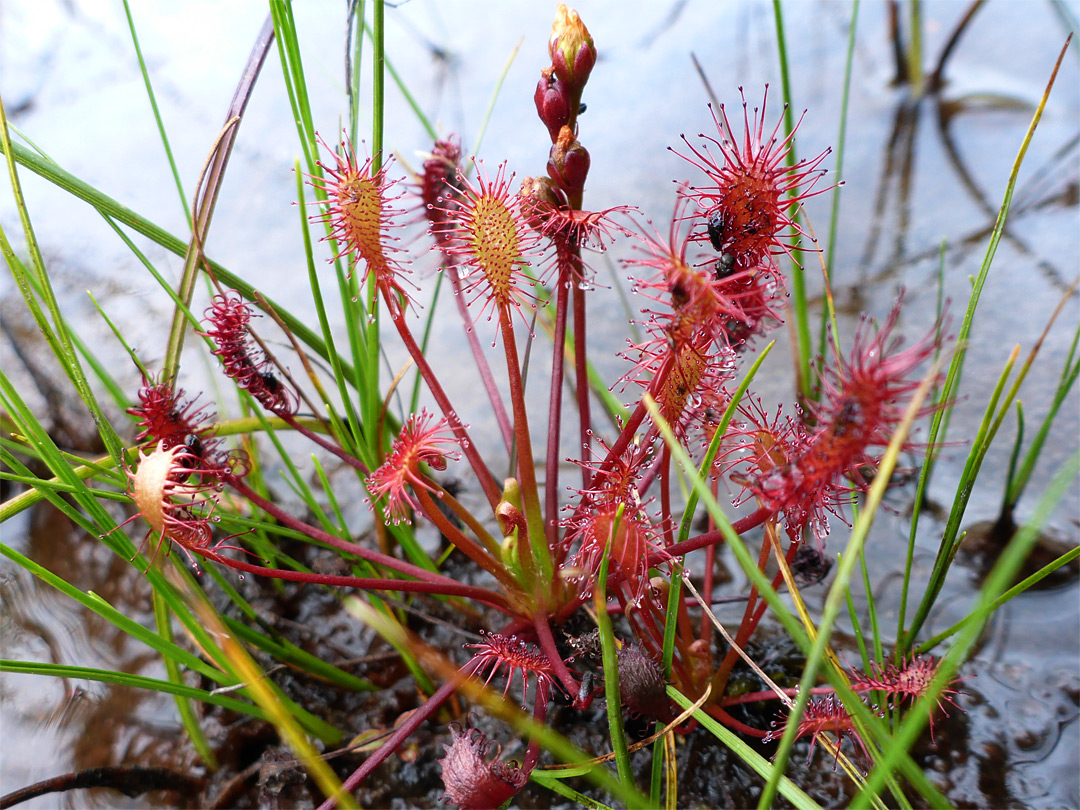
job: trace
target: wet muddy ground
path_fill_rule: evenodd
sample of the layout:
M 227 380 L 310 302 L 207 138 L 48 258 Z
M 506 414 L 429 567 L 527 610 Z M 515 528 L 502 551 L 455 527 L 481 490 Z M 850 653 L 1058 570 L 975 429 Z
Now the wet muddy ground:
M 907 290 L 902 329 L 918 337 L 933 323 L 942 239 L 946 296 L 961 302 L 981 260 L 1010 166 L 1069 23 L 1048 4 L 986 4 L 954 53 L 942 92 L 916 103 L 895 84 L 883 10 L 867 3 L 860 13 L 834 287 L 844 333 L 850 335 L 861 311 L 884 316 L 901 286 Z M 691 51 L 720 99 L 736 106 L 740 84 L 754 101 L 766 80 L 778 87 L 771 10 L 767 5 L 650 4 L 638 15 L 614 15 L 598 2 L 578 5 L 603 54 L 590 82 L 581 136 L 594 158 L 587 197 L 596 208 L 632 202 L 660 223 L 671 213 L 673 180 L 690 174 L 665 148 L 711 125 Z M 959 710 L 941 718 L 914 753 L 956 807 L 1080 807 L 1080 591 L 1074 566 L 1006 606 L 991 622 L 965 675 Z M 35 800 L 25 807 L 309 806 L 310 790 L 267 727 L 212 709 L 203 721 L 223 767 L 208 775 L 183 739 L 171 697 L 105 685 L 7 674 L 2 676 L 2 792 L 73 770 L 121 764 L 156 767 L 199 780 L 183 790 L 126 798 L 115 792 L 72 793 Z M 4 101 L 12 121 L 66 168 L 178 234 L 184 225 L 119 11 L 60 2 L 10 10 L 0 37 Z M 1029 153 L 972 338 L 963 393 L 930 493 L 931 506 L 947 506 L 991 385 L 1015 342 L 1028 348 L 1080 269 L 1078 138 L 1080 131 L 1080 65 L 1074 45 Z M 492 87 L 519 36 L 526 37 L 504 86 L 481 152 L 491 164 L 505 158 L 523 175 L 541 172 L 546 149 L 541 125 L 533 127 L 532 88 L 543 59 L 551 9 L 500 12 L 497 4 L 413 2 L 388 13 L 390 52 L 424 108 L 445 128 L 473 142 Z M 243 125 L 207 249 L 213 256 L 283 300 L 303 300 L 292 163 L 296 148 L 275 54 L 270 57 Z M 63 306 L 82 335 L 122 370 L 126 362 L 84 295 L 89 287 L 150 362 L 161 353 L 170 305 L 96 214 L 33 178 L 24 177 L 28 202 Z M 160 17 L 135 18 L 185 182 L 192 187 L 259 26 L 263 10 L 181 2 Z M 341 609 L 337 595 L 288 585 L 278 589 L 249 578 L 237 583 L 272 628 L 305 649 L 380 684 L 378 693 L 347 693 L 281 669 L 270 676 L 299 702 L 352 734 L 386 726 L 418 700 L 412 680 L 397 660 Z M 162 678 L 161 659 L 6 561 L 0 567 L 3 658 L 107 667 Z M 147 625 L 153 623 L 149 588 L 127 563 L 44 507 L 3 525 L 3 542 Z M 801 154 L 835 143 L 849 8 L 836 3 L 792 3 L 787 19 L 796 104 L 809 110 L 798 139 Z M 91 425 L 63 388 L 9 278 L 0 279 L 3 366 L 66 450 L 98 453 Z M 965 521 L 970 537 L 926 632 L 938 632 L 962 617 L 1001 544 L 993 534 L 1013 432 L 1007 425 L 988 459 Z M 443 722 L 426 725 L 365 787 L 364 806 L 433 806 L 442 792 L 435 759 L 449 735 Z M 759 787 L 713 738 L 697 732 L 680 742 L 680 806 L 752 805 Z M 310 48 L 316 113 L 332 133 L 341 114 L 340 4 L 325 2 L 296 9 Z M 894 490 L 866 548 L 878 611 L 895 618 L 911 487 Z M 605 259 L 600 259 L 590 327 L 597 366 L 609 381 L 622 374 L 626 320 Z M 1023 397 L 1029 426 L 1044 414 L 1080 309 L 1073 295 L 1032 372 Z M 1080 435 L 1080 398 L 1075 391 L 1063 408 L 1017 518 L 1021 521 Z M 791 765 L 793 779 L 825 806 L 844 805 L 851 789 L 820 750 L 808 767 L 799 747 Z M 1080 542 L 1080 496 L 1074 488 L 1050 521 L 1038 552 L 1040 565 Z M 446 617 L 437 602 L 421 599 L 411 626 L 433 644 L 457 656 L 469 637 L 432 620 Z M 390 94 L 390 140 L 408 163 L 428 145 L 400 97 Z M 606 751 L 600 707 L 593 716 L 554 710 L 555 726 L 588 751 Z M 936 55 L 966 6 L 927 3 L 926 53 Z M 789 398 L 790 366 L 779 346 L 771 360 L 765 400 Z M 918 540 L 917 577 L 928 574 L 942 524 L 925 517 Z M 481 443 L 486 416 L 464 382 L 451 381 L 450 395 L 465 406 Z M 798 672 L 799 660 L 766 632 L 758 651 Z M 435 363 L 457 363 L 449 325 L 435 340 Z M 518 797 L 520 806 L 561 806 L 558 798 L 531 786 Z M 510 757 L 521 751 L 504 728 L 478 716 Z M 809 208 L 818 234 L 827 231 L 828 202 Z M 20 232 L 9 200 L 3 199 L 0 220 L 8 233 Z M 152 249 L 148 255 L 175 278 L 180 262 Z M 746 584 L 730 559 L 733 576 L 720 592 L 741 593 Z M 343 776 L 360 760 L 350 753 L 331 760 Z M 186 388 L 198 391 L 201 370 L 192 362 Z M 367 518 L 357 498 L 354 523 L 362 533 Z M 135 391 L 134 369 L 116 373 Z

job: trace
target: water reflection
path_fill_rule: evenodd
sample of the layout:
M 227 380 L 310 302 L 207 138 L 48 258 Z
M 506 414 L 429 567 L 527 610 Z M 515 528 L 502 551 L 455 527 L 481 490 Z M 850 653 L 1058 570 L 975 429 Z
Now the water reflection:
M 99 683 L 6 674 L 3 678 L 5 740 L 5 791 L 67 772 L 119 764 L 172 767 L 189 773 L 196 762 L 183 742 L 171 698 L 141 690 Z M 73 603 L 23 570 L 5 565 L 0 594 L 3 605 L 3 657 L 18 660 L 43 660 L 55 663 L 107 668 L 155 677 L 164 676 L 159 655 L 138 643 L 96 614 Z M 52 508 L 45 504 L 33 510 L 21 552 L 80 589 L 94 592 L 141 624 L 152 626 L 148 586 L 135 570 Z M 116 792 L 85 793 L 79 792 L 42 797 L 23 806 L 50 807 L 116 806 Z M 20 741 L 17 749 L 8 748 L 12 740 Z

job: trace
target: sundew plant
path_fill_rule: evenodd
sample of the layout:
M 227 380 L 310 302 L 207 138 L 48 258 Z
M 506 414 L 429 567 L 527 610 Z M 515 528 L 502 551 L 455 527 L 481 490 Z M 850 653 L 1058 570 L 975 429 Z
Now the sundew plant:
M 964 511 L 1002 422 L 1024 416 L 1018 400 L 1043 338 L 1002 354 L 1002 374 L 990 393 L 960 385 L 971 332 L 1024 157 L 1064 56 L 1046 55 L 1046 89 L 1016 156 L 969 300 L 942 301 L 926 334 L 902 335 L 905 295 L 847 332 L 839 326 L 830 285 L 829 214 L 844 186 L 839 150 L 801 155 L 795 139 L 805 113 L 789 100 L 781 3 L 775 6 L 783 82 L 755 87 L 715 78 L 708 131 L 670 137 L 678 167 L 664 221 L 646 218 L 634 199 L 594 208 L 586 191 L 590 176 L 589 79 L 604 70 L 603 46 L 576 11 L 557 3 L 546 51 L 518 54 L 536 65 L 537 84 L 500 91 L 533 96 L 536 114 L 515 136 L 551 146 L 546 166 L 513 166 L 428 123 L 429 143 L 400 145 L 383 113 L 386 88 L 397 77 L 383 42 L 388 3 L 351 3 L 347 119 L 314 120 L 290 3 L 270 0 L 270 17 L 199 181 L 188 235 L 173 236 L 69 173 L 0 115 L 1 144 L 23 232 L 2 234 L 4 257 L 29 311 L 66 375 L 63 384 L 93 418 L 105 452 L 95 457 L 68 453 L 3 373 L 3 475 L 18 491 L 0 506 L 5 521 L 45 500 L 142 575 L 157 621 L 146 627 L 6 544 L 5 556 L 162 656 L 163 679 L 89 667 L 3 660 L 2 671 L 121 683 L 171 694 L 201 768 L 213 772 L 220 757 L 203 726 L 212 712 L 270 725 L 307 776 L 310 799 L 324 809 L 390 799 L 364 798 L 396 759 L 437 765 L 445 802 L 461 808 L 493 808 L 538 795 L 590 806 L 679 807 L 680 774 L 677 751 L 688 735 L 710 735 L 753 777 L 758 805 L 819 806 L 801 783 L 803 758 L 835 771 L 858 806 L 949 804 L 911 749 L 943 719 L 962 712 L 965 666 L 994 610 L 1078 556 L 1074 548 L 1016 584 L 1042 524 L 1075 480 L 1080 456 L 1073 452 L 1018 528 L 1011 520 L 1055 417 L 1077 377 L 1076 333 L 1044 423 L 1016 442 L 1001 526 L 1008 542 L 961 621 L 932 635 L 927 625 L 961 543 Z M 205 247 L 227 162 L 267 50 L 277 49 L 300 141 L 293 199 L 314 317 L 304 318 L 267 283 L 229 271 Z M 98 309 L 142 381 L 129 391 L 96 356 L 58 301 L 19 186 L 32 171 L 100 211 L 174 301 L 175 320 L 160 327 L 160 345 L 133 347 L 106 306 Z M 351 706 L 386 705 L 389 685 L 283 639 L 252 607 L 251 589 L 319 594 L 345 606 L 357 634 L 368 634 L 406 672 L 412 695 L 380 723 L 358 709 L 359 725 L 273 675 L 282 666 L 347 695 Z M 906 488 L 914 502 L 899 617 L 857 610 L 851 587 L 867 584 L 863 545 L 889 491 Z M 947 445 L 968 455 L 929 577 L 913 569 L 915 533 L 938 452 Z M 620 377 L 605 379 L 590 346 L 590 320 L 621 318 L 590 303 L 598 285 L 625 285 L 631 308 Z M 757 393 L 785 331 L 793 343 L 794 388 L 779 406 Z M 169 285 L 129 238 L 132 231 L 185 258 L 179 285 Z M 460 324 L 453 366 L 431 360 L 432 325 Z M 974 429 L 949 423 L 958 401 L 982 396 L 986 417 Z M 740 566 L 746 590 L 722 596 L 721 555 Z M 942 74 L 922 76 L 916 55 L 906 63 L 913 94 L 933 91 Z M 576 727 L 604 722 L 604 750 L 582 750 Z M 781 673 L 764 651 L 780 636 L 798 663 Z M 425 616 L 449 618 L 469 638 L 428 634 Z M 712 605 L 738 602 L 739 620 L 721 623 Z M 216 381 L 200 393 L 196 368 L 210 363 Z M 361 97 L 360 67 L 371 72 L 372 97 Z M 465 378 L 477 398 L 455 403 Z M 852 623 L 852 639 L 837 637 L 838 620 Z M 808 302 L 808 286 L 824 290 L 820 306 Z M 134 792 L 176 785 L 140 782 Z M 475 421 L 497 435 L 476 437 Z

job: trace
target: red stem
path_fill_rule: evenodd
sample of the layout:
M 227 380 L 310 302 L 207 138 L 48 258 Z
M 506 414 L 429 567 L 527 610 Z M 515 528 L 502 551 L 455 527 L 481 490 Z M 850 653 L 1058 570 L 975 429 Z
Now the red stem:
M 565 246 L 559 242 L 557 249 L 560 260 L 557 284 L 557 292 L 552 373 L 549 400 L 548 431 L 545 467 L 545 534 L 549 549 L 554 549 L 557 539 L 557 521 L 559 494 L 558 486 L 559 474 L 559 443 L 561 431 L 561 412 L 565 354 L 564 350 L 567 324 L 567 303 L 568 285 L 572 283 L 572 270 L 561 261 Z
M 579 284 L 574 284 L 572 291 L 574 322 L 574 338 L 576 389 L 579 414 L 579 429 L 582 457 L 587 457 L 587 450 L 591 443 L 590 390 L 587 365 L 586 342 L 586 319 L 585 292 Z M 582 466 L 583 489 L 587 489 L 590 481 L 590 471 Z M 578 272 L 582 270 L 580 260 L 580 247 L 577 247 Z
M 597 469 L 596 474 L 609 471 L 618 457 L 624 452 L 631 442 L 638 428 L 648 413 L 643 401 L 639 401 L 610 450 L 607 456 Z M 665 363 L 650 385 L 649 391 L 653 391 L 656 380 L 667 376 L 671 367 L 671 363 Z
M 749 726 L 735 719 L 723 709 L 718 706 L 714 705 L 706 708 L 707 712 L 725 725 L 734 730 L 763 740 L 769 733 Z
M 501 560 L 501 549 L 494 539 L 479 521 L 458 500 L 436 481 L 425 477 L 425 481 L 436 494 L 442 504 L 446 505 L 461 521 L 471 529 L 476 537 L 486 546 L 493 557 Z
M 506 600 L 501 596 L 483 588 L 450 581 L 444 584 L 413 580 L 399 580 L 379 578 L 365 578 L 320 574 L 282 569 L 267 568 L 222 556 L 208 549 L 191 548 L 191 550 L 208 559 L 237 570 L 256 575 L 285 580 L 335 587 L 353 587 L 366 590 L 372 590 L 427 593 L 466 597 L 485 603 L 510 614 Z
M 450 698 L 471 675 L 479 663 L 476 658 L 468 662 L 457 672 L 453 678 L 434 692 L 428 700 L 412 713 L 407 718 L 364 763 L 345 780 L 342 786 L 344 791 L 351 792 L 380 764 L 388 757 L 428 718 Z M 316 810 L 333 810 L 336 806 L 335 798 L 329 797 Z
M 262 497 L 239 479 L 229 479 L 230 485 L 242 496 L 276 519 L 283 525 L 315 540 L 379 565 L 433 584 L 458 585 L 455 580 L 440 574 L 345 540 L 306 523 L 290 515 L 275 504 Z
M 449 274 L 454 291 L 454 296 L 458 309 L 466 328 L 466 338 L 491 405 L 509 455 L 513 444 L 513 430 L 495 380 L 478 339 L 461 287 L 460 277 L 456 266 L 450 265 L 443 270 Z
M 726 707 L 733 705 L 770 700 L 778 700 L 779 696 L 773 690 L 766 690 L 758 692 L 750 693 L 737 696 L 730 696 L 722 698 L 719 705 Z M 836 691 L 830 686 L 813 687 L 810 691 L 811 695 L 831 694 Z M 789 688 L 780 690 L 790 697 L 796 697 L 799 692 L 798 688 Z M 853 683 L 853 689 L 857 687 Z
M 658 564 L 665 561 L 668 557 L 680 556 L 703 547 L 720 543 L 724 541 L 724 533 L 719 530 L 713 530 L 676 544 L 665 550 L 665 555 L 651 555 L 649 561 L 650 565 Z M 764 523 L 774 512 L 763 507 L 732 524 L 735 534 L 740 535 Z
M 767 607 L 767 603 L 763 599 L 758 605 L 752 618 L 752 627 L 756 627 L 760 621 Z M 783 574 L 779 572 L 775 575 L 772 585 L 774 590 L 778 589 L 783 582 Z M 789 549 L 785 556 L 789 566 L 793 560 L 795 551 L 797 547 L 793 544 Z
M 567 692 L 575 700 L 580 690 L 580 685 L 574 677 L 559 653 L 547 617 L 543 614 L 539 613 L 535 615 L 533 624 L 536 630 L 538 642 Z
M 461 443 L 462 450 L 472 467 L 488 499 L 490 507 L 494 513 L 501 498 L 501 490 L 479 454 L 475 444 L 470 438 L 456 411 L 412 335 L 404 319 L 404 314 L 391 311 L 391 317 L 403 341 L 455 435 Z
M 332 453 L 345 463 L 367 476 L 371 472 L 364 463 L 337 445 L 310 430 L 299 422 L 294 416 L 282 412 L 279 417 L 292 428 L 320 446 Z
M 541 571 L 541 582 L 546 583 L 550 572 L 550 552 L 547 546 L 542 508 L 540 504 L 525 401 L 524 388 L 521 376 L 514 329 L 508 305 L 500 306 L 499 319 L 503 339 L 514 424 L 515 437 L 517 444 L 517 461 L 518 477 L 528 531 L 528 554 L 535 561 L 547 560 L 547 564 Z
M 609 471 L 634 438 L 638 428 L 648 414 L 644 401 L 640 400 L 610 449 L 606 457 L 594 471 L 594 476 L 598 476 Z M 657 373 L 649 383 L 648 392 L 654 394 L 659 387 L 663 385 L 673 366 L 669 353 L 666 357 Z M 583 498 L 575 511 L 576 518 L 587 505 L 587 500 Z M 655 435 L 655 428 L 650 428 L 649 436 Z
M 648 413 L 643 401 L 639 402 L 610 449 L 606 457 L 595 471 L 593 476 L 599 476 L 609 471 L 618 457 L 624 452 L 631 442 L 636 432 Z M 662 376 L 665 378 L 671 367 L 671 363 L 665 363 L 653 382 Z M 575 517 L 579 516 L 581 512 L 587 505 L 587 499 L 582 499 L 575 511 Z
M 632 601 L 632 597 L 628 592 L 628 585 L 624 582 L 616 585 L 614 590 L 619 601 L 619 605 L 609 605 L 609 614 L 616 612 L 623 615 L 635 630 L 634 635 L 643 643 L 647 641 L 651 644 L 651 651 L 658 659 L 663 647 L 663 636 L 651 612 L 649 616 L 650 621 L 646 621 L 643 610 L 627 610 L 627 605 Z
M 526 775 L 530 774 L 537 764 L 540 753 L 540 745 L 539 740 L 534 734 L 530 738 L 522 764 L 521 769 Z M 537 684 L 533 716 L 537 723 L 543 724 L 546 719 L 548 697 L 546 687 L 541 689 L 541 684 L 538 680 Z
M 759 594 L 755 585 L 751 591 L 743 621 L 739 629 L 736 639 L 737 646 L 743 649 L 759 623 L 769 603 L 762 598 L 755 608 L 755 600 Z M 732 648 L 728 653 L 721 665 L 720 669 L 714 679 L 714 685 L 721 691 L 726 685 L 726 681 L 737 656 L 736 650 Z M 767 530 L 767 536 L 763 546 L 760 567 L 763 573 L 772 547 Z M 785 555 L 789 567 L 794 557 L 797 547 L 797 543 L 792 543 Z M 778 588 L 783 579 L 783 572 L 778 572 L 771 583 L 774 590 Z M 750 616 L 749 621 L 745 616 Z M 723 682 L 718 684 L 721 678 Z
M 413 488 L 420 505 L 429 521 L 433 523 L 450 542 L 478 565 L 496 578 L 503 587 L 511 591 L 517 590 L 518 586 L 511 575 L 484 549 L 470 539 L 444 515 L 429 493 L 422 487 L 417 486 Z
M 738 650 L 744 649 L 756 626 L 756 622 L 752 620 L 754 610 L 757 605 L 758 593 L 755 585 L 751 590 L 743 616 L 735 636 L 734 645 L 729 648 L 712 680 L 715 694 L 722 694 L 726 686 L 728 678 L 739 656 Z M 771 550 L 770 544 L 767 540 L 763 545 L 759 559 L 758 567 L 763 573 L 767 564 Z
M 705 566 L 702 587 L 702 592 L 707 600 L 711 602 L 714 584 L 715 553 L 716 545 L 708 545 L 705 551 Z M 711 640 L 712 624 L 703 610 L 700 638 L 708 645 Z M 712 495 L 716 500 L 718 491 L 718 479 L 714 478 L 711 483 Z M 710 515 L 709 520 L 710 529 L 716 527 Z

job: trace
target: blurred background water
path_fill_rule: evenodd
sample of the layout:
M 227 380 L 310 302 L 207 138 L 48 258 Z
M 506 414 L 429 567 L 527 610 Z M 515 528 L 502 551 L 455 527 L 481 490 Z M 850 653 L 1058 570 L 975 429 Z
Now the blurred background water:
M 863 3 L 859 13 L 834 279 L 842 333 L 850 339 L 862 311 L 882 318 L 905 288 L 901 330 L 916 339 L 935 322 L 939 257 L 956 330 L 972 276 L 978 271 L 1013 160 L 1063 41 L 1076 22 L 1075 3 L 988 2 L 966 31 L 949 62 L 941 92 L 916 101 L 896 79 L 884 3 Z M 773 8 L 765 2 L 593 3 L 577 4 L 601 54 L 587 88 L 579 138 L 592 154 L 586 206 L 635 205 L 664 232 L 674 204 L 674 181 L 694 179 L 694 169 L 669 151 L 684 135 L 715 132 L 694 56 L 718 100 L 738 116 L 741 86 L 751 107 L 759 105 L 769 82 L 768 125 L 781 113 Z M 0 6 L 0 90 L 11 123 L 63 167 L 176 235 L 189 232 L 143 87 L 121 3 L 17 0 Z M 955 803 L 977 806 L 993 796 L 1022 807 L 1078 806 L 1075 764 L 1080 756 L 1080 611 L 1072 572 L 1050 588 L 1015 600 L 992 625 L 966 680 L 970 758 L 940 763 L 935 778 Z M 1028 349 L 1080 271 L 1080 52 L 1074 42 L 1029 151 L 974 331 L 953 429 L 929 494 L 933 503 L 948 504 L 994 379 L 1016 343 Z M 490 172 L 503 159 L 518 176 L 543 174 L 549 142 L 531 101 L 554 11 L 554 4 L 471 0 L 414 0 L 386 10 L 388 55 L 422 109 L 443 133 L 459 132 L 467 149 L 475 143 L 497 79 L 518 43 L 479 152 Z M 170 698 L 100 685 L 4 674 L 0 679 L 3 728 L 0 780 L 4 792 L 68 770 L 121 762 L 191 764 Z M 312 319 L 295 200 L 294 161 L 300 153 L 275 49 L 271 50 L 241 126 L 205 249 L 210 256 Z M 139 378 L 85 295 L 89 289 L 153 368 L 160 361 L 172 306 L 96 211 L 22 170 L 23 189 L 62 306 L 79 333 L 133 393 Z M 261 4 L 184 1 L 133 7 L 136 27 L 185 188 L 189 197 L 267 11 Z M 0 567 L 3 657 L 109 667 L 160 677 L 161 661 L 5 561 Z M 802 157 L 836 144 L 850 4 L 804 0 L 784 5 L 794 106 L 808 110 L 796 143 Z M 150 622 L 149 591 L 127 564 L 47 510 L 37 510 L 3 526 L 4 542 L 143 621 Z M 91 425 L 62 386 L 9 275 L 0 278 L 0 361 L 37 413 L 74 449 L 92 447 Z M 326 0 L 295 6 L 317 127 L 331 141 L 345 119 L 345 4 Z M 617 290 L 630 249 L 619 244 L 595 262 L 597 287 L 590 300 L 592 360 L 610 383 L 624 373 L 627 318 Z M 909 491 L 877 525 L 867 554 L 879 610 L 895 615 Z M 1021 395 L 1030 426 L 1044 415 L 1080 312 L 1072 294 Z M 1060 415 L 1018 516 L 1021 520 L 1080 436 L 1080 401 L 1075 390 Z M 418 167 L 431 142 L 399 91 L 389 88 L 386 141 L 402 164 Z M 971 528 L 996 518 L 1013 431 L 1010 421 L 988 457 L 966 519 Z M 980 549 L 952 576 L 930 630 L 942 629 L 964 614 L 993 549 Z M 464 374 L 445 380 L 484 450 L 498 448 L 493 423 Z M 968 6 L 943 0 L 924 4 L 926 62 L 932 63 Z M 455 317 L 437 319 L 431 352 L 436 369 L 467 364 Z M 1080 496 L 1074 487 L 1055 514 L 1045 542 L 1063 550 L 1078 543 Z M 767 401 L 791 400 L 790 351 L 779 345 L 757 387 Z M 919 541 L 919 569 L 928 573 L 942 526 L 926 519 Z M 183 261 L 135 237 L 161 272 L 175 283 Z M 22 234 L 10 194 L 0 195 L 0 225 L 18 245 Z M 832 194 L 811 200 L 806 210 L 819 236 L 826 234 Z M 205 388 L 211 377 L 192 352 L 183 374 L 189 391 Z M 102 806 L 146 806 L 110 793 L 90 800 Z M 420 258 L 424 292 L 432 288 L 431 264 Z M 810 292 L 820 304 L 821 278 L 810 270 Z M 406 356 L 391 347 L 388 365 L 399 369 Z M 532 372 L 544 379 L 542 351 Z

